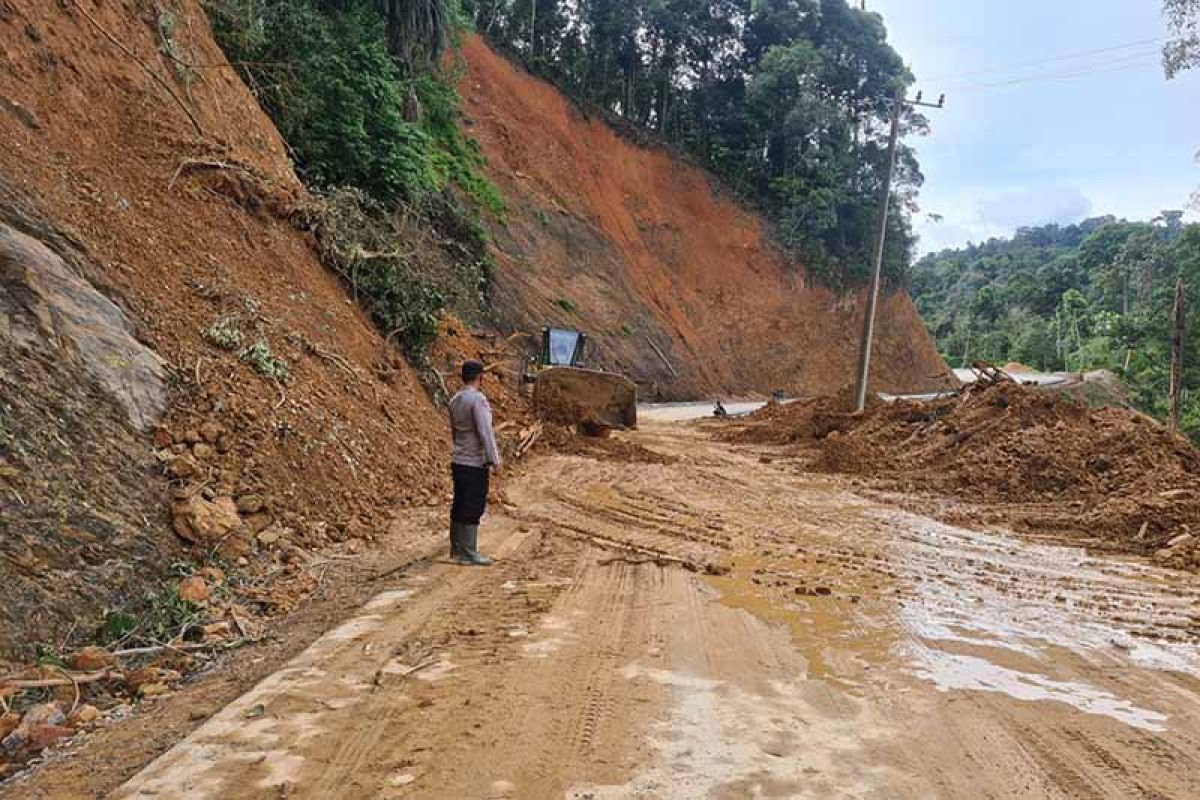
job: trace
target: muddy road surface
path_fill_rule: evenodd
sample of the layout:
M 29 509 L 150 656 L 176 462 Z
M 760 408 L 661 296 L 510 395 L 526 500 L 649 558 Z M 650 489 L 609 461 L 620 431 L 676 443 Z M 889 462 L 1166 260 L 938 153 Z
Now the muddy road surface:
M 803 474 L 777 453 L 717 444 L 695 427 L 651 423 L 635 440 L 675 460 L 665 465 L 558 456 L 543 458 L 508 486 L 506 501 L 485 524 L 485 548 L 499 559 L 492 569 L 463 569 L 436 558 L 393 579 L 366 606 L 109 794 L 112 798 L 505 798 L 595 800 L 614 798 L 1200 798 L 1200 586 L 1187 576 L 995 533 L 962 530 L 857 497 L 836 479 Z

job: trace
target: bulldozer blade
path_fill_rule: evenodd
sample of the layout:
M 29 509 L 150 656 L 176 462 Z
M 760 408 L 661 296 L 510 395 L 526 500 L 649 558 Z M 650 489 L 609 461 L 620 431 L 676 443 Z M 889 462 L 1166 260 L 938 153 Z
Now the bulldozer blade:
M 552 367 L 539 372 L 534 387 L 534 405 L 539 417 L 551 422 L 577 426 L 586 432 L 595 433 L 615 429 L 631 429 L 637 427 L 637 388 L 635 383 L 620 375 L 594 370 L 570 367 Z

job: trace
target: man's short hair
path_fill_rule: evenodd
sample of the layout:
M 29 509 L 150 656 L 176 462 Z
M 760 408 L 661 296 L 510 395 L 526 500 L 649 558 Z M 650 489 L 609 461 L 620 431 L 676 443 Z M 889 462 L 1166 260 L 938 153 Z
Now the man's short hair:
M 468 360 L 462 364 L 461 371 L 461 376 L 463 381 L 468 383 L 473 381 L 483 374 L 484 370 L 484 365 L 478 361 Z

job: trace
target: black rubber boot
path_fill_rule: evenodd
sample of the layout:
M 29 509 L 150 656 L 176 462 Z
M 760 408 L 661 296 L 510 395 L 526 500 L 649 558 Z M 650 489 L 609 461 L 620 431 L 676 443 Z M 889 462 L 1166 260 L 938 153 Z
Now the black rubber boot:
M 466 556 L 465 541 L 465 525 L 458 522 L 452 521 L 450 528 L 450 558 L 455 560 L 460 559 Z
M 463 525 L 463 544 L 464 554 L 457 559 L 459 564 L 473 566 L 489 566 L 493 564 L 493 560 L 479 553 L 477 547 L 479 525 Z

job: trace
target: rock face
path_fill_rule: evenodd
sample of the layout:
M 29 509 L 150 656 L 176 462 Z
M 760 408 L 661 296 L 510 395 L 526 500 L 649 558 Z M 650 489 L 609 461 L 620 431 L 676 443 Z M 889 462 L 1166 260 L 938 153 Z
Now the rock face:
M 38 240 L 0 222 L 0 338 L 8 339 L 19 348 L 48 343 L 64 359 L 73 361 L 123 407 L 132 425 L 146 431 L 162 418 L 167 402 L 165 373 L 161 358 L 134 338 L 132 329 L 123 312 L 66 264 L 63 259 Z
M 163 367 L 156 355 L 134 338 L 126 315 L 79 274 L 89 260 L 70 239 L 37 213 L 0 178 L 0 660 L 29 658 L 37 642 L 58 641 L 70 629 L 93 630 L 105 608 L 123 608 L 140 599 L 145 582 L 160 578 L 181 552 L 180 543 L 161 529 L 166 486 L 154 476 L 162 471 L 143 431 L 162 415 L 166 399 Z

